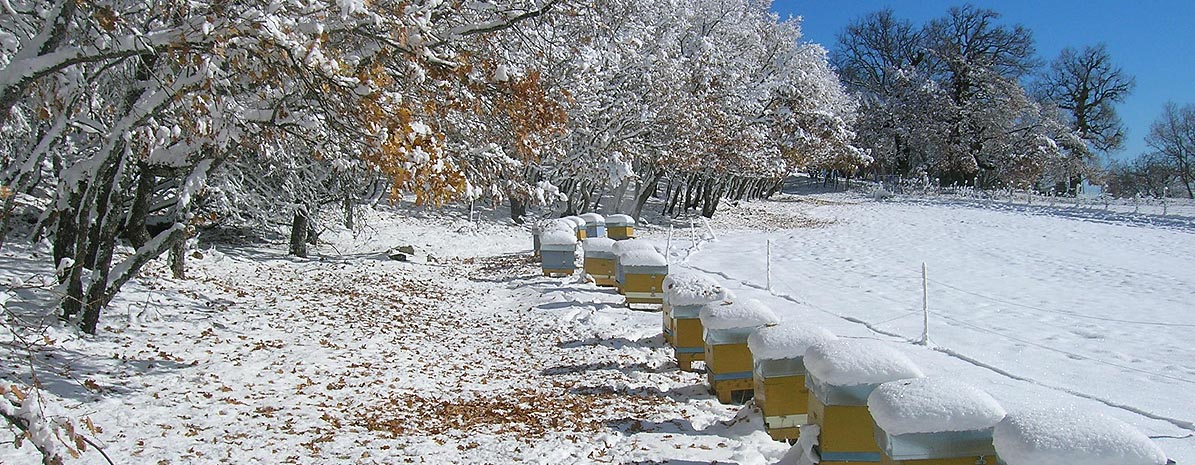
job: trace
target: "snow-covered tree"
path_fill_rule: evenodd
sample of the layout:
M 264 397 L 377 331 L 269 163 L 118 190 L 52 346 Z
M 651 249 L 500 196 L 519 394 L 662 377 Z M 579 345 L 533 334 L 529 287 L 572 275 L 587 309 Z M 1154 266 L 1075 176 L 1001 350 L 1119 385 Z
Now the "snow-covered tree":
M 1149 134 L 1146 138 L 1146 143 L 1172 166 L 1182 186 L 1186 191 L 1189 198 L 1195 199 L 1195 149 L 1195 104 L 1186 104 L 1180 107 L 1172 102 L 1166 104 L 1162 113 L 1151 126 Z
M 1077 150 L 1072 153 L 1068 190 L 1076 188 L 1082 176 L 1089 173 L 1095 165 L 1095 150 L 1106 152 L 1121 149 L 1125 135 L 1123 125 L 1113 105 L 1124 101 L 1135 85 L 1135 80 L 1114 64 L 1104 43 L 1093 46 L 1088 46 L 1079 51 L 1071 47 L 1064 48 L 1038 81 L 1038 91 L 1042 99 L 1052 102 L 1065 112 L 1072 130 L 1094 150 Z
M 920 178 L 937 178 L 949 183 L 977 183 L 988 186 L 1033 184 L 1046 174 L 1065 178 L 1067 154 L 1084 151 L 1084 143 L 1065 124 L 1053 105 L 1042 105 L 1030 98 L 1019 81 L 1036 66 L 1032 35 L 1024 27 L 999 25 L 996 11 L 969 6 L 951 8 L 946 15 L 917 29 L 911 23 L 894 18 L 891 11 L 881 11 L 861 18 L 840 34 L 835 60 L 842 68 L 845 81 L 862 102 L 858 143 L 879 160 L 876 171 Z

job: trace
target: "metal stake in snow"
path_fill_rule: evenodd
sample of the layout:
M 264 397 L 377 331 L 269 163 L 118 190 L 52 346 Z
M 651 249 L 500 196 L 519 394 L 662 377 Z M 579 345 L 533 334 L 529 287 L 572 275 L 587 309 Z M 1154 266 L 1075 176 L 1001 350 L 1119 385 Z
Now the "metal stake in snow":
M 927 268 L 926 263 L 923 262 L 922 270 L 923 284 L 923 307 L 924 327 L 922 337 L 920 343 L 922 345 L 928 345 L 929 337 L 929 322 L 928 299 L 928 285 Z
M 1164 187 L 1161 202 L 1162 200 L 1163 212 L 1163 216 L 1168 216 L 1168 206 L 1167 202 L 1168 192 L 1168 187 Z
M 770 292 L 772 291 L 772 287 L 771 283 L 772 279 L 771 266 L 771 239 L 768 238 L 766 248 L 766 289 Z
M 706 228 L 710 235 L 711 240 L 716 241 L 718 240 L 717 236 L 708 220 L 708 219 L 703 217 L 702 219 Z
M 671 242 L 673 234 L 674 228 L 671 224 L 670 226 L 669 231 L 667 238 L 666 245 L 665 256 L 668 262 L 671 263 L 671 251 L 670 253 L 671 246 Z

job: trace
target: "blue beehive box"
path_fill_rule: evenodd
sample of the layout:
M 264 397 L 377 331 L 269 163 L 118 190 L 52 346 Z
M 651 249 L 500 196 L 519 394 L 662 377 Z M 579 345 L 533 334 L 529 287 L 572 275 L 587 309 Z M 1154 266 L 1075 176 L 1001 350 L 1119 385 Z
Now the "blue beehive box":
M 586 237 L 591 238 L 606 237 L 606 223 L 604 217 L 596 213 L 586 213 L 579 216 L 585 221 L 586 233 Z
M 546 231 L 541 234 L 541 266 L 544 276 L 563 275 L 571 275 L 576 267 L 576 248 L 577 240 L 574 232 L 567 229 L 555 229 Z

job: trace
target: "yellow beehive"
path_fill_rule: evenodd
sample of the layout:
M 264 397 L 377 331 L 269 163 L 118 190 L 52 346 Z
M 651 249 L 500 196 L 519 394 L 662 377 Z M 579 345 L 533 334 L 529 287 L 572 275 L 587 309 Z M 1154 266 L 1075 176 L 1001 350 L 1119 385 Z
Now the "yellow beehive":
M 618 214 L 606 216 L 606 233 L 609 238 L 617 240 L 629 239 L 635 237 L 635 233 L 634 229 L 635 223 L 634 219 L 627 215 Z
M 878 462 L 881 458 L 880 450 L 873 436 L 872 419 L 865 405 L 826 405 L 815 395 L 808 395 L 808 420 L 810 424 L 817 424 L 820 428 L 819 446 L 822 453 L 823 462 L 848 462 L 871 463 Z
M 825 329 L 811 325 L 799 325 L 791 323 L 761 327 L 754 331 L 748 339 L 748 346 L 754 358 L 753 383 L 755 403 L 762 411 L 768 433 L 776 440 L 794 440 L 798 438 L 800 426 L 808 423 L 808 390 L 805 385 L 804 353 L 811 345 L 835 339 L 834 335 Z
M 626 304 L 663 304 L 663 282 L 668 272 L 668 265 L 666 259 L 653 249 L 642 249 L 627 252 L 619 255 L 618 260 L 622 270 L 622 292 L 626 297 Z
M 806 386 L 809 390 L 808 421 L 821 427 L 818 442 L 822 462 L 877 463 L 882 457 L 874 435 L 873 421 L 866 404 L 868 396 L 880 383 L 923 376 L 919 368 L 900 352 L 881 341 L 852 339 L 824 341 L 809 348 L 804 357 L 806 368 Z
M 585 259 L 584 266 L 587 275 L 591 277 L 598 286 L 609 287 L 613 287 L 617 285 L 614 279 L 614 258 L 598 258 L 587 255 Z
M 804 375 L 795 376 L 771 377 L 766 378 L 755 376 L 753 386 L 754 398 L 764 417 L 766 431 L 775 440 L 795 440 L 799 438 L 799 427 L 808 422 L 807 407 L 807 397 L 808 391 L 804 386 Z M 805 404 L 798 402 L 798 400 L 806 400 Z
M 577 241 L 581 241 L 587 238 L 587 232 L 585 220 L 578 216 L 570 216 L 562 218 L 562 219 L 571 223 Z
M 685 371 L 692 371 L 692 361 L 704 361 L 704 340 L 703 329 L 699 317 L 702 306 L 711 302 L 725 300 L 727 291 L 716 281 L 705 275 L 681 271 L 674 273 L 670 273 L 663 283 L 664 291 L 663 331 L 665 338 L 673 347 L 678 366 Z
M 584 239 L 583 243 L 584 255 L 584 269 L 587 275 L 591 277 L 597 285 L 611 287 L 616 285 L 615 276 L 615 257 L 612 251 L 613 240 L 602 237 Z
M 778 321 L 774 313 L 758 300 L 748 299 L 746 300 L 724 300 L 705 304 L 701 309 L 699 315 L 704 332 L 704 360 L 707 371 L 707 380 L 720 402 L 744 401 L 753 395 L 753 358 L 747 343 L 748 336 L 758 327 L 770 324 L 774 324 Z
M 1155 441 L 1138 429 L 1097 409 L 1056 406 L 1039 406 L 1010 413 L 993 428 L 993 449 L 1003 465 L 1039 465 L 1043 463 L 1075 463 L 1175 465 Z
M 868 396 L 867 406 L 874 420 L 874 435 L 882 455 L 880 463 L 916 465 L 970 465 L 978 463 L 996 464 L 992 430 L 1007 414 L 996 400 L 984 391 L 964 383 L 944 378 L 916 378 L 882 383 Z
M 622 257 L 634 251 L 647 250 L 655 252 L 656 248 L 647 241 L 631 240 L 617 241 L 611 246 L 611 250 L 615 258 L 614 267 L 614 276 L 616 284 L 616 288 L 620 294 L 625 294 L 625 282 L 624 269 Z
M 932 459 L 912 460 L 893 460 L 885 454 L 881 453 L 881 459 L 879 463 L 882 465 L 974 465 L 979 464 L 996 465 L 998 464 L 996 456 L 979 456 Z
M 701 322 L 700 318 L 679 316 L 677 312 L 681 307 L 674 308 L 672 323 L 674 330 L 673 342 L 675 357 L 681 370 L 692 371 L 692 361 L 705 361 L 705 344 Z
M 663 300 L 662 283 L 667 274 L 667 265 L 655 269 L 647 270 L 624 268 L 624 284 L 623 293 L 628 304 L 662 304 Z

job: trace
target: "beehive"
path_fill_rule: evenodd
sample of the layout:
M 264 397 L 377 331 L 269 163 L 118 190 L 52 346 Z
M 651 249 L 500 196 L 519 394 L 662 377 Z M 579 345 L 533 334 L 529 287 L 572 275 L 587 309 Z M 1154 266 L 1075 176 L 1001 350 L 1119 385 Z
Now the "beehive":
M 1174 464 L 1150 438 L 1132 426 L 1095 410 L 1073 406 L 1055 406 L 1011 412 L 993 429 L 993 447 L 1001 462 L 1007 465 L 1039 465 L 1045 463 L 1056 465 L 1116 464 L 1121 465 L 1161 465 Z
M 607 236 L 612 239 L 619 240 L 629 239 L 635 237 L 635 220 L 630 216 L 622 214 L 614 214 L 606 217 L 605 221 Z
M 668 272 L 668 265 L 666 259 L 655 250 L 644 249 L 626 252 L 618 257 L 618 262 L 622 269 L 623 283 L 622 288 L 627 304 L 663 304 L 663 282 Z
M 696 343 L 689 347 L 697 349 L 693 352 L 703 354 L 695 358 L 702 361 L 704 348 L 698 314 L 702 305 L 709 302 L 726 298 L 727 294 L 726 290 L 714 280 L 704 275 L 689 271 L 671 270 L 669 274 L 662 283 L 664 290 L 664 299 L 662 315 L 662 332 L 666 341 L 676 349 L 677 345 L 677 317 L 673 309 L 680 307 L 680 313 L 686 316 L 681 318 L 696 320 Z M 691 369 L 692 356 L 686 363 L 681 363 L 680 357 L 681 351 L 677 350 L 678 364 L 685 370 Z
M 576 247 L 577 240 L 573 231 L 561 229 L 553 229 L 541 233 L 541 268 L 544 276 L 571 275 L 575 269 Z
M 767 431 L 772 438 L 778 440 L 796 440 L 799 435 L 799 426 L 808 423 L 808 390 L 805 385 L 805 369 L 803 358 L 805 352 L 811 345 L 835 339 L 834 335 L 826 330 L 816 326 L 787 323 L 757 328 L 748 339 L 748 346 L 754 359 L 753 370 L 753 388 L 755 403 L 762 411 Z
M 580 215 L 580 218 L 585 221 L 586 233 L 586 238 L 593 238 L 606 237 L 606 225 L 604 217 L 599 214 L 590 212 Z
M 998 402 L 985 392 L 964 383 L 943 378 L 917 378 L 883 383 L 868 396 L 868 409 L 875 422 L 875 437 L 882 454 L 882 463 L 913 465 L 951 465 L 956 464 L 995 463 L 995 452 L 992 441 L 993 428 L 1004 418 L 1005 412 Z
M 577 216 L 568 216 L 561 219 L 569 222 L 572 224 L 576 239 L 579 241 L 584 240 L 587 236 L 587 230 L 585 224 L 585 220 Z
M 752 331 L 761 326 L 778 323 L 778 319 L 772 311 L 762 303 L 753 299 L 740 300 L 730 299 L 708 303 L 702 306 L 699 316 L 704 332 L 704 360 L 707 371 L 707 381 L 721 403 L 746 400 L 753 394 L 753 358 L 747 344 L 747 340 Z
M 638 250 L 649 250 L 656 251 L 655 247 L 646 241 L 630 240 L 618 241 L 610 247 L 615 256 L 614 271 L 617 290 L 621 294 L 625 293 L 624 286 L 625 282 L 621 257 L 626 254 Z
M 616 285 L 614 274 L 615 258 L 612 249 L 614 241 L 604 237 L 594 237 L 585 239 L 582 246 L 584 250 L 584 270 L 594 281 L 599 286 L 611 287 Z
M 868 396 L 879 385 L 885 382 L 922 376 L 921 370 L 899 351 L 880 341 L 872 340 L 831 340 L 810 347 L 803 358 L 806 368 L 806 386 L 809 390 L 808 422 L 819 426 L 820 430 L 818 441 L 822 462 L 871 463 L 879 462 L 882 458 L 874 433 L 873 421 L 866 404 Z

